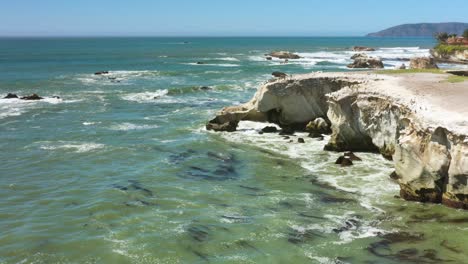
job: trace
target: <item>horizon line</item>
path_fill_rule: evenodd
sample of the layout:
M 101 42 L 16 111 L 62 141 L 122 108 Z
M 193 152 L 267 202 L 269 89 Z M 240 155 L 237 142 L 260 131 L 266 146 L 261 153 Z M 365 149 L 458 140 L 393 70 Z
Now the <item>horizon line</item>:
M 0 35 L 0 38 L 274 38 L 305 38 L 309 37 L 311 38 L 316 37 L 325 38 L 348 37 L 386 38 L 432 38 L 432 36 L 378 36 L 356 35 L 289 35 L 257 35 L 259 36 L 251 35 L 228 35 L 224 36 L 214 35 L 51 35 L 47 36 L 41 35 Z

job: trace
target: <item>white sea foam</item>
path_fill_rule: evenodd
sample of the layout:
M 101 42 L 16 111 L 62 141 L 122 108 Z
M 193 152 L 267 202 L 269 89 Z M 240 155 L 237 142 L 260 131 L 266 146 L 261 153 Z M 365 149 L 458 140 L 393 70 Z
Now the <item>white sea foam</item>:
M 40 142 L 40 149 L 49 150 L 62 150 L 80 153 L 88 152 L 103 148 L 106 146 L 103 144 L 94 143 L 86 142 L 77 142 L 61 141 L 53 142 L 47 141 L 49 142 Z
M 239 59 L 232 57 L 222 57 L 220 58 L 214 58 L 214 60 L 230 61 L 239 61 Z
M 142 103 L 147 103 L 154 102 L 158 99 L 167 95 L 168 94 L 168 90 L 166 89 L 162 89 L 164 90 L 159 90 L 152 92 L 148 92 L 132 93 L 124 95 L 121 98 L 124 100 L 137 102 Z
M 331 152 L 323 152 L 323 148 L 329 138 L 327 136 L 324 141 L 308 138 L 306 133 L 296 133 L 297 137 L 305 138 L 306 144 L 297 144 L 297 138 L 293 136 L 291 139 L 296 142 L 291 143 L 276 134 L 258 134 L 258 131 L 267 124 L 244 121 L 239 124 L 238 132 L 228 133 L 221 133 L 225 138 L 232 141 L 243 143 L 250 144 L 286 155 L 299 162 L 301 166 L 319 176 L 319 180 L 341 190 L 359 195 L 359 201 L 362 207 L 375 212 L 382 212 L 379 206 L 389 203 L 389 198 L 398 192 L 398 186 L 387 177 L 392 171 L 392 163 L 378 155 L 366 153 L 357 153 L 363 158 L 363 162 L 356 162 L 355 166 L 348 168 L 342 168 L 333 164 L 339 154 Z
M 191 63 L 181 63 L 187 65 L 205 66 L 209 66 L 224 67 L 240 67 L 240 65 L 238 64 L 232 64 L 222 63 L 218 64 L 210 63 L 203 64 Z
M 40 100 L 32 100 L 10 99 L 0 99 L 0 119 L 11 116 L 18 116 L 30 110 L 39 108 L 44 106 L 57 104 L 64 103 L 72 103 L 82 101 L 80 100 L 64 100 L 60 98 L 45 97 L 44 99 Z
M 290 59 L 287 64 L 284 64 L 284 59 L 272 58 L 272 60 L 266 60 L 265 56 L 261 53 L 256 55 L 251 55 L 247 57 L 249 61 L 262 62 L 270 66 L 293 65 L 299 65 L 307 69 L 320 68 L 337 68 L 347 69 L 346 65 L 352 63 L 351 56 L 357 53 L 364 53 L 370 56 L 382 58 L 383 62 L 387 67 L 394 68 L 395 66 L 399 66 L 403 63 L 408 64 L 407 60 L 414 57 L 425 57 L 430 56 L 429 49 L 424 49 L 417 47 L 395 47 L 391 48 L 378 48 L 374 51 L 357 52 L 346 50 L 323 51 L 311 52 L 296 52 L 302 58 L 298 59 Z M 326 63 L 334 64 L 336 65 L 326 65 Z
M 143 125 L 139 125 L 131 123 L 120 123 L 122 124 L 117 124 L 110 127 L 111 130 L 125 131 L 134 130 L 142 130 L 158 128 L 160 126 L 156 125 L 149 125 L 145 124 Z
M 89 126 L 97 124 L 100 124 L 102 122 L 83 122 L 82 124 L 85 126 Z
M 152 79 L 157 78 L 161 75 L 159 71 L 145 70 L 139 71 L 109 71 L 109 74 L 95 75 L 94 73 L 88 74 L 81 74 L 76 77 L 76 79 L 86 85 L 97 85 L 95 84 L 104 85 L 123 85 L 127 84 L 126 81 L 143 78 L 146 79 Z

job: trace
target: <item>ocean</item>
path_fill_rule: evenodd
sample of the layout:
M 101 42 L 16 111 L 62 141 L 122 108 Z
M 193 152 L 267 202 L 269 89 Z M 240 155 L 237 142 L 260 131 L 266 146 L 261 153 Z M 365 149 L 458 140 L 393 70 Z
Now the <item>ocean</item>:
M 409 62 L 404 60 L 414 56 L 426 56 L 435 42 L 429 38 L 316 37 L 306 38 L 266 38 L 0 38 L 0 97 L 12 92 L 20 96 L 36 93 L 46 99 L 38 101 L 0 98 L 0 263 L 446 263 L 465 263 L 468 258 L 468 216 L 466 211 L 454 210 L 440 205 L 409 202 L 396 198 L 400 187 L 388 176 L 393 172 L 392 163 L 375 154 L 356 153 L 364 160 L 349 168 L 338 167 L 333 163 L 340 154 L 322 151 L 325 141 L 305 137 L 306 144 L 291 143 L 276 134 L 259 134 L 258 130 L 267 125 L 243 121 L 235 133 L 216 133 L 205 131 L 205 124 L 220 108 L 248 101 L 262 83 L 269 79 L 273 70 L 292 74 L 319 71 L 346 71 L 354 45 L 377 47 L 370 55 L 382 57 L 387 69 Z M 267 61 L 263 55 L 277 49 L 295 52 L 304 58 L 284 64 L 279 60 Z M 110 71 L 104 75 L 94 75 L 99 71 Z

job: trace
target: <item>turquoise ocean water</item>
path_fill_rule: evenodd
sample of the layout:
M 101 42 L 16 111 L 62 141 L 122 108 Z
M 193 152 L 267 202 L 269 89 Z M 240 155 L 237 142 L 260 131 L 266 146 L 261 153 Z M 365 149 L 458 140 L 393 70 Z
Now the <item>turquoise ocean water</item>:
M 2 97 L 9 92 L 24 95 L 36 93 L 47 98 L 41 101 L 0 100 L 0 263 L 465 263 L 468 258 L 468 213 L 439 206 L 408 202 L 395 198 L 399 188 L 389 177 L 393 165 L 376 154 L 358 153 L 365 160 L 350 168 L 340 168 L 333 164 L 339 154 L 321 151 L 325 142 L 306 138 L 306 144 L 289 143 L 277 135 L 259 135 L 256 130 L 265 125 L 248 122 L 241 123 L 240 131 L 230 134 L 206 132 L 203 125 L 221 108 L 247 101 L 272 72 L 303 73 L 314 71 L 347 71 L 345 65 L 350 62 L 350 47 L 358 44 L 378 48 L 372 55 L 382 57 L 387 68 L 409 63 L 403 59 L 428 54 L 428 48 L 434 45 L 433 39 L 417 38 L 383 39 L 373 38 L 43 38 L 0 38 L 0 92 Z M 274 50 L 287 50 L 299 53 L 303 58 L 283 65 L 280 60 L 266 61 L 263 55 Z M 94 72 L 108 70 L 109 75 L 97 76 Z

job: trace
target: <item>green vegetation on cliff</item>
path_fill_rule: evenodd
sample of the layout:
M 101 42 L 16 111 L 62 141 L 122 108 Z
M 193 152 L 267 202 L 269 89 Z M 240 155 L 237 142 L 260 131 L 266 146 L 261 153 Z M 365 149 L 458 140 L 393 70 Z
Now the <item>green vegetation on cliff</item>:
M 468 50 L 468 46 L 460 45 L 449 45 L 442 43 L 438 43 L 434 48 L 435 51 L 442 55 L 447 55 L 452 54 L 456 51 L 461 51 Z

